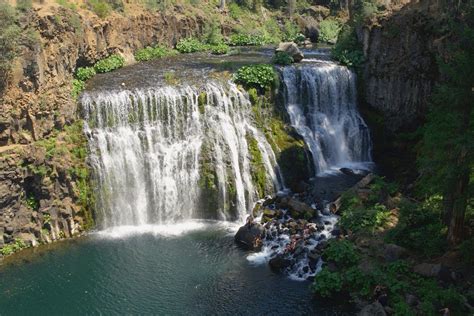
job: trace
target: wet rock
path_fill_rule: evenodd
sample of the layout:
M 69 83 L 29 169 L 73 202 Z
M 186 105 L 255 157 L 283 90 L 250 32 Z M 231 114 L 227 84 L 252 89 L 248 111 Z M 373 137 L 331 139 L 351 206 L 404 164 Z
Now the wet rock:
M 341 235 L 341 230 L 338 228 L 336 228 L 331 231 L 331 235 L 337 237 Z
M 374 302 L 374 303 L 367 305 L 359 312 L 358 316 L 383 316 L 387 315 L 385 311 L 383 306 L 378 302 Z
M 276 49 L 276 52 L 284 52 L 288 54 L 293 57 L 294 62 L 299 62 L 304 58 L 304 54 L 302 53 L 294 42 L 281 42 Z
M 253 224 L 248 224 L 240 227 L 234 238 L 234 240 L 238 245 L 247 250 L 259 250 L 261 247 L 261 242 L 262 236 L 264 229 L 262 225 L 255 223 L 251 223 Z
M 389 262 L 393 262 L 403 258 L 407 256 L 407 250 L 404 248 L 400 246 L 393 244 L 386 244 L 384 247 L 384 252 L 383 254 L 385 261 Z
M 270 258 L 269 264 L 271 268 L 274 272 L 280 272 L 285 269 L 291 265 L 291 261 L 288 259 L 284 258 L 284 256 L 282 255 L 277 255 L 277 256 L 271 259 Z
M 451 272 L 449 268 L 440 264 L 421 263 L 417 265 L 413 268 L 414 272 L 422 276 L 427 277 L 434 277 L 442 281 L 447 283 L 452 281 Z
M 411 294 L 406 294 L 405 297 L 405 301 L 408 305 L 413 307 L 417 305 L 418 305 L 419 301 L 417 297 Z
M 351 176 L 356 174 L 354 172 L 352 169 L 348 168 L 341 168 L 339 169 L 343 174 Z
M 310 261 L 314 261 L 315 262 L 319 261 L 320 257 L 320 255 L 318 253 L 310 251 L 308 254 L 308 258 Z

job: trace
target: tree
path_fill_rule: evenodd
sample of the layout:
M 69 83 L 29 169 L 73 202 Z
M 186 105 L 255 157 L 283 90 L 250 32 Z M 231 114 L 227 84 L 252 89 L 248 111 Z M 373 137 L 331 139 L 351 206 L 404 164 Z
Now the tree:
M 469 201 L 473 198 L 474 142 L 474 22 L 474 10 L 470 7 L 468 12 L 454 25 L 453 38 L 454 43 L 446 60 L 440 62 L 440 70 L 443 80 L 441 84 L 436 87 L 431 99 L 430 109 L 426 123 L 423 128 L 423 136 L 419 158 L 422 183 L 429 188 L 430 193 L 439 193 L 443 195 L 444 209 L 444 221 L 448 228 L 448 242 L 452 245 L 457 245 L 462 241 L 466 209 Z

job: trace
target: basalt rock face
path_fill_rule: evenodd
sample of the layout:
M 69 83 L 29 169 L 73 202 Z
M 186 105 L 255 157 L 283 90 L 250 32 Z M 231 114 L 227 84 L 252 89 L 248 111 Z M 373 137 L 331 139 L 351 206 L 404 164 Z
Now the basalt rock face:
M 72 75 L 76 68 L 82 66 L 90 66 L 98 60 L 114 53 L 122 54 L 129 63 L 133 61 L 133 52 L 145 46 L 158 43 L 173 45 L 181 38 L 200 33 L 204 20 L 200 16 L 188 17 L 176 12 L 165 15 L 158 13 L 145 12 L 132 16 L 123 16 L 115 14 L 106 20 L 101 20 L 90 12 L 84 11 L 79 15 L 72 11 L 61 7 L 32 10 L 22 17 L 22 26 L 34 34 L 32 44 L 24 47 L 20 57 L 15 60 L 10 83 L 0 97 L 3 101 L 0 110 L 0 146 L 17 143 L 25 144 L 46 137 L 55 128 L 61 128 L 67 123 L 73 121 L 76 113 L 76 104 L 70 96 Z
M 368 107 L 376 110 L 383 115 L 386 127 L 390 132 L 416 128 L 426 113 L 428 100 L 433 88 L 439 77 L 436 59 L 441 50 L 439 37 L 442 37 L 442 16 L 439 12 L 440 8 L 428 1 L 421 3 L 409 3 L 398 11 L 381 17 L 374 23 L 358 30 L 358 36 L 363 45 L 364 52 L 367 61 L 363 70 L 363 88 L 362 95 Z

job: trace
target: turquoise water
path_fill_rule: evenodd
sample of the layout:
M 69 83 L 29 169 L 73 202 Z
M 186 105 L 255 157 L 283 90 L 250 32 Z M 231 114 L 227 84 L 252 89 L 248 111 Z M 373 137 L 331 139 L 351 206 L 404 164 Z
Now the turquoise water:
M 203 229 L 169 237 L 151 233 L 118 238 L 110 238 L 95 234 L 76 240 L 57 244 L 50 250 L 41 249 L 31 256 L 27 253 L 6 261 L 0 269 L 0 315 L 46 314 L 51 315 L 147 314 L 172 315 L 343 315 L 333 309 L 323 308 L 314 301 L 308 288 L 309 282 L 290 281 L 286 276 L 273 274 L 265 264 L 256 266 L 247 261 L 246 253 L 234 246 L 232 233 L 226 228 L 215 225 Z

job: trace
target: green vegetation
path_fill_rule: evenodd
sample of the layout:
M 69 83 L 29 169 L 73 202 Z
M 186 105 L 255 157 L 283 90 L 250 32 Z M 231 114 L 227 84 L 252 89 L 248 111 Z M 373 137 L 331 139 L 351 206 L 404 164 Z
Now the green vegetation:
M 406 303 L 405 298 L 407 294 L 415 295 L 420 300 L 419 304 L 421 315 L 435 315 L 440 308 L 448 307 L 454 315 L 461 315 L 463 312 L 462 297 L 451 287 L 444 288 L 437 284 L 434 280 L 426 279 L 415 274 L 411 270 L 409 263 L 401 260 L 386 264 L 380 265 L 376 263 L 372 263 L 370 269 L 362 269 L 358 267 L 359 260 L 353 260 L 341 268 L 336 272 L 331 272 L 325 267 L 320 273 L 316 275 L 312 288 L 315 293 L 322 297 L 331 297 L 338 293 L 343 292 L 350 293 L 353 299 L 371 300 L 375 289 L 380 288 L 387 292 L 389 300 L 389 306 L 393 308 L 395 315 L 414 315 L 414 310 Z M 348 241 L 335 241 L 334 243 L 347 242 Z
M 98 61 L 94 66 L 95 71 L 98 73 L 104 73 L 112 71 L 120 68 L 124 66 L 125 62 L 124 58 L 121 56 L 117 54 L 113 54 L 103 59 Z
M 256 188 L 257 193 L 259 198 L 264 198 L 266 191 L 266 185 L 267 181 L 266 174 L 266 170 L 264 164 L 262 155 L 258 146 L 258 142 L 252 135 L 248 134 L 246 137 L 247 139 L 248 147 L 251 157 L 251 164 L 250 162 L 251 167 L 252 181 Z
M 73 98 L 77 98 L 81 92 L 85 89 L 86 81 L 94 77 L 96 73 L 100 73 L 109 72 L 117 69 L 123 67 L 125 62 L 124 58 L 117 54 L 113 54 L 106 58 L 98 61 L 93 67 L 80 67 L 76 70 L 75 74 L 75 78 L 72 82 L 72 89 L 71 94 Z
M 365 60 L 364 55 L 362 49 L 362 45 L 358 42 L 354 28 L 346 25 L 341 30 L 339 33 L 337 42 L 335 46 L 332 51 L 332 55 L 334 59 L 338 60 L 340 63 L 349 67 L 359 68 Z
M 27 206 L 33 210 L 38 210 L 39 208 L 39 203 L 37 199 L 32 195 L 31 195 L 26 198 L 26 202 Z
M 79 68 L 78 68 L 75 74 L 75 76 L 78 80 L 82 81 L 86 81 L 90 79 L 96 75 L 96 71 L 94 67 L 81 67 Z
M 258 64 L 260 65 L 243 66 L 235 73 L 234 78 L 235 82 L 242 84 L 249 88 L 255 88 L 263 90 L 270 89 L 275 83 L 276 74 L 272 66 L 263 64 Z
M 205 51 L 209 49 L 209 46 L 203 43 L 197 39 L 195 38 L 184 38 L 186 39 L 182 39 L 177 43 L 176 48 L 180 53 L 189 53 Z
M 273 58 L 272 57 L 272 61 L 274 64 L 283 65 L 289 65 L 293 63 L 294 61 L 292 56 L 285 52 L 276 52 Z
M 12 254 L 22 249 L 27 248 L 27 246 L 23 240 L 19 239 L 15 239 L 15 241 L 16 242 L 5 245 L 4 245 L 2 249 L 0 249 L 0 253 L 4 256 L 7 256 Z
M 241 33 L 239 34 L 235 34 L 231 35 L 230 40 L 228 44 L 232 46 L 260 46 L 265 44 L 266 40 L 264 36 L 263 35 L 259 35 L 245 34 Z
M 422 138 L 418 160 L 421 177 L 418 182 L 421 193 L 426 196 L 441 195 L 444 201 L 442 215 L 443 224 L 448 227 L 447 237 L 450 244 L 454 247 L 462 242 L 464 234 L 464 226 L 468 206 L 473 204 L 474 180 L 474 113 L 472 101 L 474 96 L 472 88 L 474 84 L 474 24 L 474 8 L 470 7 L 465 13 L 465 20 L 451 25 L 452 32 L 459 41 L 451 44 L 450 55 L 447 59 L 438 63 L 444 81 L 436 87 L 432 96 L 426 124 L 421 128 Z
M 341 30 L 341 25 L 339 21 L 337 20 L 328 18 L 320 22 L 320 28 L 319 41 L 329 43 L 336 43 L 338 38 L 338 35 Z
M 227 54 L 229 51 L 229 46 L 223 43 L 221 43 L 211 46 L 211 53 L 216 55 L 220 55 Z
M 296 43 L 304 42 L 305 36 L 301 34 L 298 26 L 294 23 L 290 21 L 286 21 L 283 28 L 283 32 L 281 40 L 286 41 L 292 41 Z
M 149 46 L 145 48 L 138 50 L 135 54 L 135 59 L 138 61 L 146 61 L 175 55 L 178 53 L 174 50 L 166 47 L 158 45 L 158 46 L 151 47 Z
M 106 1 L 100 0 L 87 0 L 89 7 L 95 14 L 101 18 L 104 18 L 108 16 L 112 10 L 112 8 Z
M 12 63 L 11 62 L 17 54 L 19 50 L 18 46 L 20 41 L 21 29 L 17 24 L 18 18 L 17 14 L 14 8 L 7 4 L 2 2 L 0 5 L 0 93 L 5 88 Z

